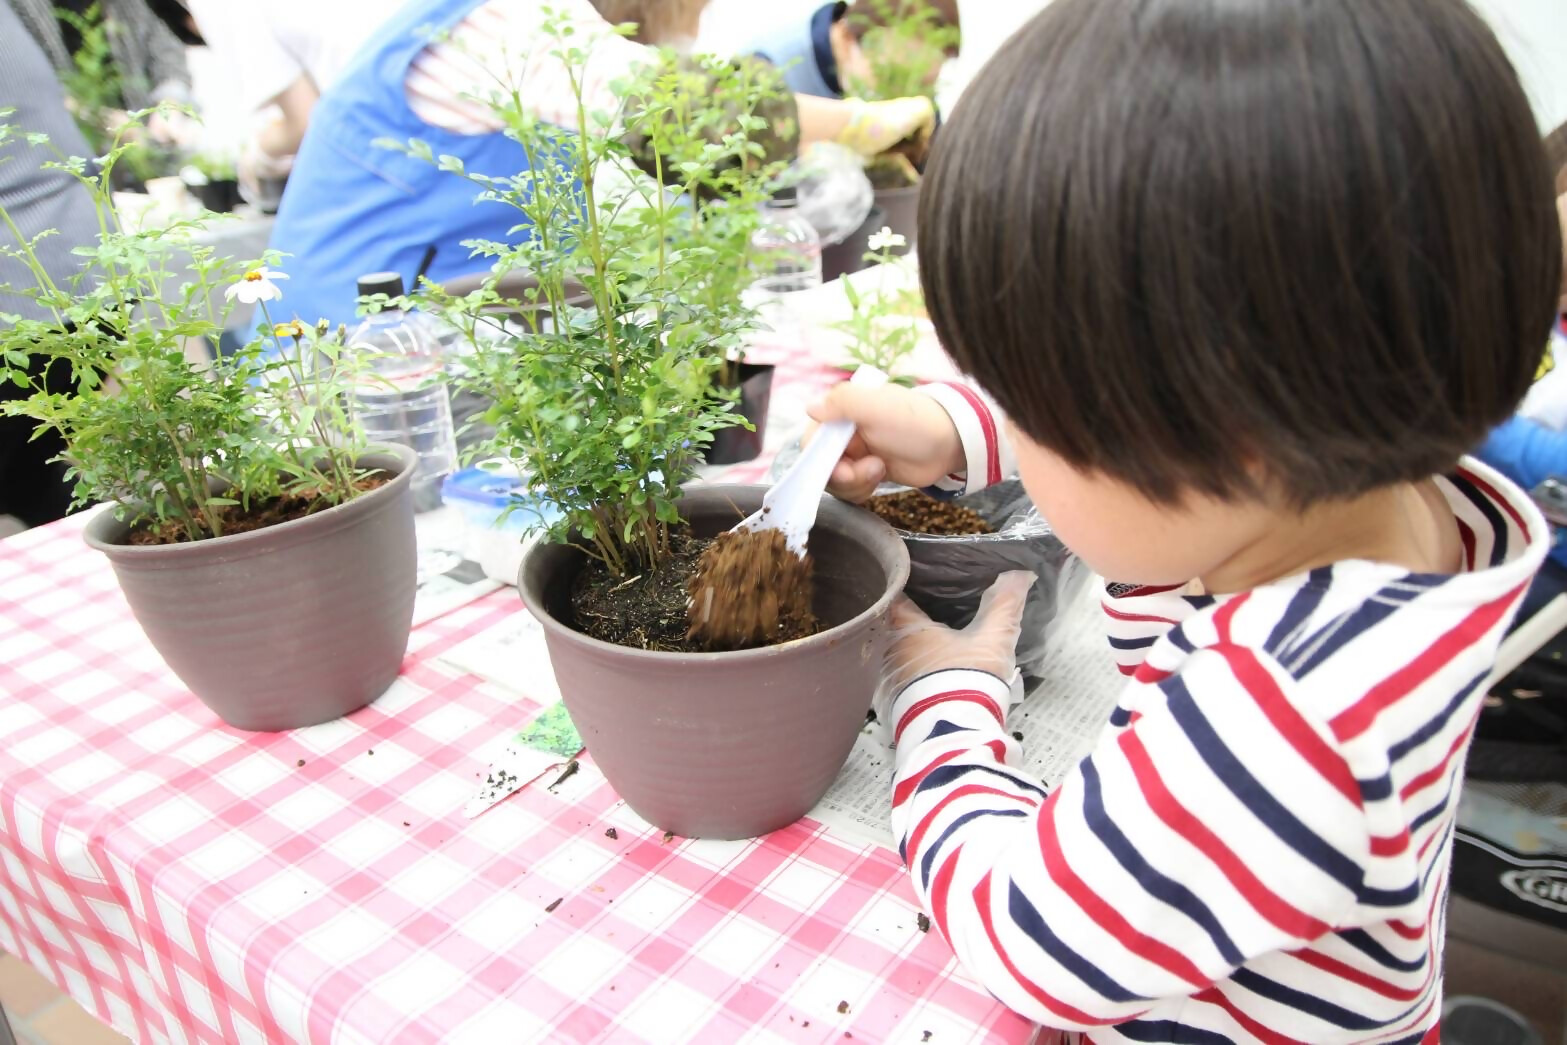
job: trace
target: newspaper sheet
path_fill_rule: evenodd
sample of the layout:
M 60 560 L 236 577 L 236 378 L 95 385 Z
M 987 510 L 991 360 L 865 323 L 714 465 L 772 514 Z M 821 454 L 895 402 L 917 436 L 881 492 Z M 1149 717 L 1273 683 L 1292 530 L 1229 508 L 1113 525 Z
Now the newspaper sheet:
M 1094 745 L 1123 683 L 1105 643 L 1104 619 L 1098 604 L 1101 585 L 1089 582 L 1060 608 L 1044 675 L 1008 717 L 1007 729 L 1022 733 L 1023 766 L 1054 787 Z M 894 752 L 890 745 L 890 727 L 878 723 L 864 728 L 836 782 L 809 815 L 825 824 L 830 832 L 849 840 L 896 849 L 890 821 Z

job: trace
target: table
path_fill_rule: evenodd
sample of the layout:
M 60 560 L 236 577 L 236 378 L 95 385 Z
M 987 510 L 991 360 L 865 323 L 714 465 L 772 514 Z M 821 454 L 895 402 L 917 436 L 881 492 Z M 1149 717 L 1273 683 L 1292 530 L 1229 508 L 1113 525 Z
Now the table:
M 1035 1031 L 969 981 L 938 934 L 919 931 L 913 893 L 894 853 L 837 838 L 809 819 L 757 840 L 721 842 L 667 838 L 632 815 L 590 763 L 552 793 L 549 774 L 473 821 L 460 814 L 487 766 L 480 754 L 491 739 L 530 721 L 542 706 L 441 664 L 441 652 L 524 611 L 513 588 L 494 592 L 417 627 L 399 681 L 377 702 L 343 720 L 282 734 L 248 734 L 226 727 L 170 674 L 131 618 L 105 560 L 86 549 L 79 518 L 0 541 L 0 946 L 30 961 L 87 1008 L 139 1042 L 176 1042 L 868 1041 L 1023 1042 Z M 780 358 L 774 417 L 793 417 L 834 375 L 798 352 Z M 751 482 L 766 473 L 765 458 L 713 476 Z M 774 430 L 771 451 L 790 434 Z

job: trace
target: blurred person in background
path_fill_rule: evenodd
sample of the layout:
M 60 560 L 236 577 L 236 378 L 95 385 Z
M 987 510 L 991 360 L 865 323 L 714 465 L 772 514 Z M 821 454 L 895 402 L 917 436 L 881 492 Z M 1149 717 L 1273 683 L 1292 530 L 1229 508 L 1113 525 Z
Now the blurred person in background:
M 504 82 L 538 118 L 575 131 L 575 104 L 562 66 L 542 55 L 528 56 L 550 9 L 579 25 L 581 40 L 607 33 L 610 24 L 636 22 L 635 38 L 603 35 L 594 43 L 588 69 L 587 110 L 615 111 L 612 83 L 657 58 L 650 45 L 691 46 L 707 0 L 413 0 L 381 27 L 315 107 L 285 191 L 270 246 L 287 255 L 283 264 L 291 278 L 285 300 L 288 311 L 306 321 L 353 322 L 358 274 L 396 270 L 410 282 L 428 248 L 436 249 L 427 276 L 438 283 L 488 270 L 488 260 L 472 258 L 464 240 L 526 237 L 515 210 L 495 202 L 474 203 L 475 185 L 421 160 L 373 144 L 379 139 L 427 141 L 435 153 L 456 156 L 471 173 L 502 177 L 527 169 L 528 159 L 484 101 Z M 935 105 L 923 96 L 867 104 L 791 94 L 767 111 L 774 127 L 796 126 L 799 134 L 788 149 L 834 139 L 864 156 L 875 156 L 905 139 L 926 137 L 935 124 Z
M 366 41 L 401 8 L 397 0 L 274 0 L 261 6 L 237 5 L 230 0 L 189 0 L 189 8 L 207 43 L 225 69 L 232 70 L 243 112 L 258 114 L 258 125 L 242 147 L 237 176 L 252 199 L 261 195 L 261 181 L 287 178 L 318 99 L 332 86 Z
M 854 3 L 837 0 L 819 6 L 805 19 L 794 11 L 758 32 L 740 53 L 758 55 L 779 69 L 790 89 L 798 94 L 835 98 L 876 90 L 869 49 L 879 46 L 908 46 L 907 42 L 888 41 L 874 31 L 885 25 L 888 19 L 918 5 L 927 9 L 934 29 L 950 30 L 955 42 L 934 48 L 931 55 L 908 56 L 911 60 L 927 64 L 933 71 L 926 88 L 935 88 L 935 75 L 945 60 L 958 56 L 956 37 L 961 25 L 957 0 L 858 0 Z
M 81 259 L 72 254 L 73 247 L 97 241 L 98 221 L 90 195 L 71 175 L 41 166 L 55 156 L 45 147 L 17 139 L 0 156 L 0 206 L 4 206 L 24 238 L 30 240 L 51 229 L 54 233 L 37 241 L 33 248 L 46 271 L 59 283 L 66 283 L 81 266 Z M 4 120 L 20 133 L 43 133 L 65 155 L 86 156 L 90 151 L 66 106 L 65 95 L 42 46 L 24 28 L 16 9 L 0 2 L 0 101 L 16 111 Z M 0 416 L 0 516 L 10 516 L 31 527 L 64 517 L 70 504 L 70 488 L 64 478 L 65 463 L 50 460 L 64 452 L 64 443 L 51 431 L 33 440 L 34 422 L 25 418 Z M 48 319 L 48 312 L 8 288 L 33 286 L 32 274 L 22 262 L 0 254 L 0 311 L 33 319 Z M 22 393 L 13 384 L 0 385 L 0 401 L 18 398 Z M 18 248 L 10 230 L 0 226 L 0 248 Z M 50 390 L 67 391 L 64 379 Z
M 66 91 L 67 103 L 93 150 L 100 153 L 124 121 L 126 113 L 167 103 L 190 107 L 193 100 L 185 47 L 203 42 L 179 0 L 4 0 L 40 50 Z M 161 145 L 184 145 L 194 138 L 194 123 L 178 113 L 164 113 L 147 120 L 147 136 Z

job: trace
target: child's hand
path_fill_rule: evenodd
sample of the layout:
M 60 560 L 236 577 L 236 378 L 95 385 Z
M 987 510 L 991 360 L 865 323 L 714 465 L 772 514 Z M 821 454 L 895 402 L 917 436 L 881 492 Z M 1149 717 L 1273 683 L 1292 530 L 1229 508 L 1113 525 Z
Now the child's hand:
M 1013 571 L 1000 575 L 983 597 L 975 619 L 960 632 L 931 621 L 915 604 L 902 597 L 894 604 L 892 614 L 894 629 L 892 644 L 886 657 L 883 686 L 894 695 L 913 681 L 934 672 L 951 669 L 979 670 L 1009 681 L 1016 668 L 1015 652 L 1026 596 L 1038 577 L 1030 571 Z
M 902 386 L 888 385 L 872 388 L 844 383 L 833 388 L 823 400 L 808 408 L 808 415 L 818 422 L 848 419 L 856 423 L 857 432 L 834 471 L 828 489 L 838 497 L 856 503 L 871 497 L 878 485 L 887 480 L 916 488 L 930 485 L 949 474 L 962 471 L 966 465 L 958 432 L 946 410 L 934 399 Z

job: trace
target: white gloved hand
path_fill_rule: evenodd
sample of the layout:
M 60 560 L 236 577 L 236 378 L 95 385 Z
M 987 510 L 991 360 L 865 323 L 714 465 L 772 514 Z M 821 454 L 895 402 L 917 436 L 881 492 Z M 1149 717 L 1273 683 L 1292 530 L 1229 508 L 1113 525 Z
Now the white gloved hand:
M 1001 574 L 983 596 L 974 620 L 961 631 L 934 622 L 910 600 L 901 596 L 892 609 L 893 633 L 875 703 L 878 720 L 892 727 L 892 704 L 899 693 L 915 680 L 943 670 L 964 669 L 986 672 L 1009 684 L 1010 692 L 1005 712 L 1023 696 L 1015 656 L 1025 599 L 1037 578 L 1032 571 L 1013 571 Z

